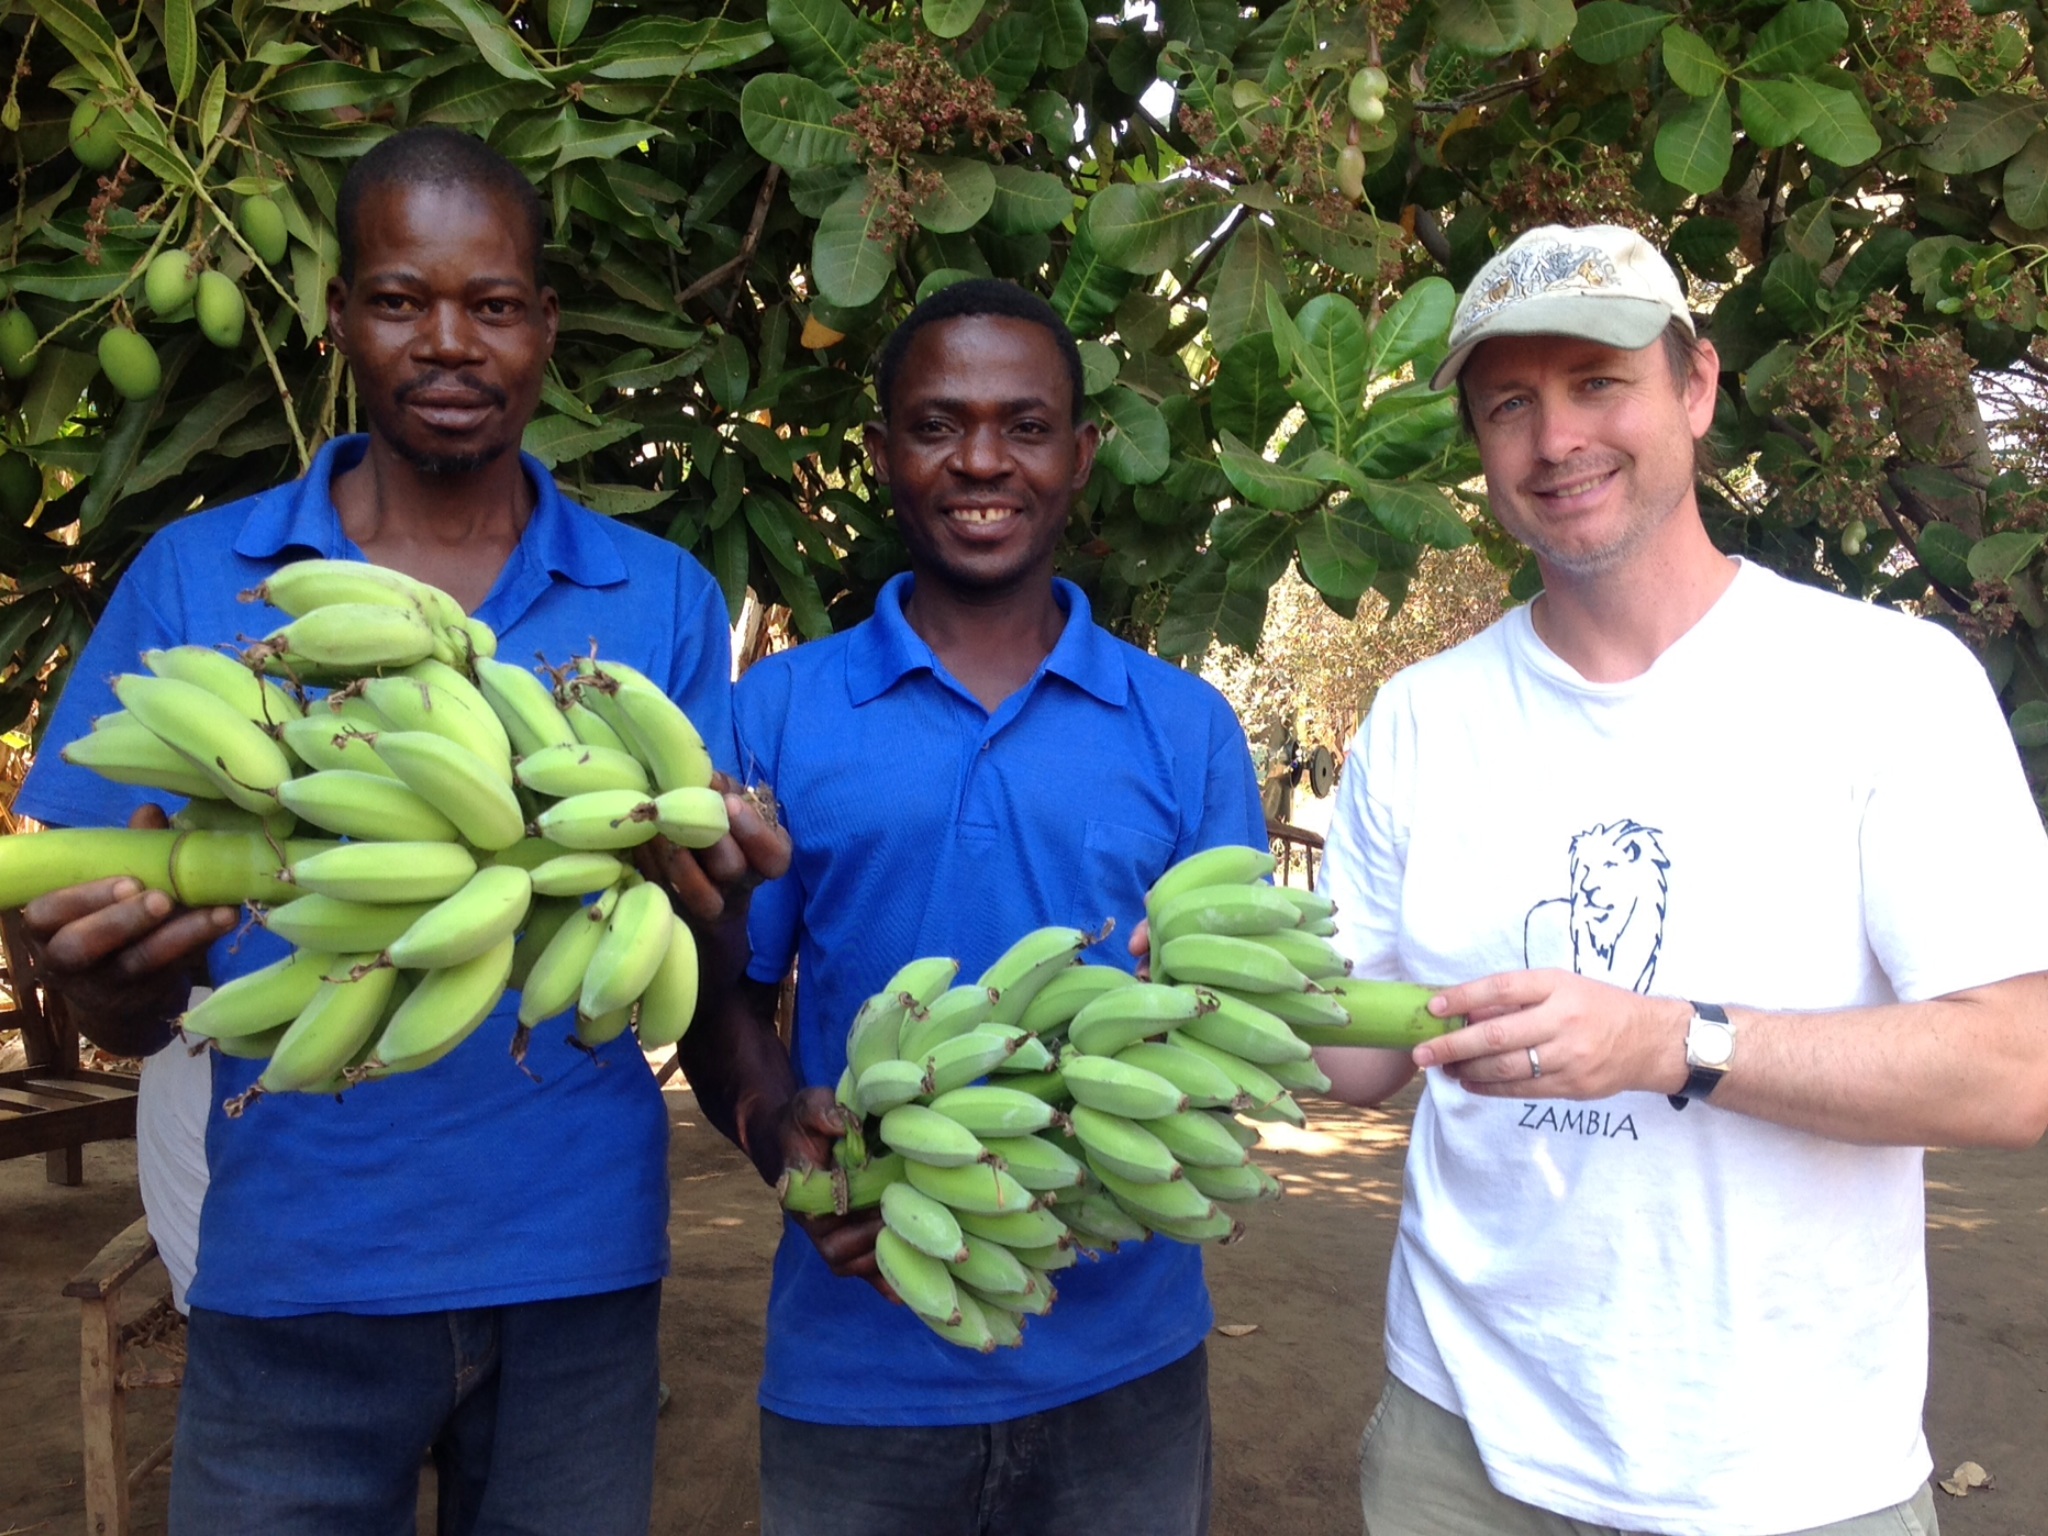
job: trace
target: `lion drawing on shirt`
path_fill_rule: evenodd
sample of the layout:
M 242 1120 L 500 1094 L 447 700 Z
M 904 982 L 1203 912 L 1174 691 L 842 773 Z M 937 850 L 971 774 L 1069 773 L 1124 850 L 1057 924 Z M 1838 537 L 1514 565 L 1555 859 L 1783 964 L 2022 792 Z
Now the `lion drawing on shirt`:
M 1569 845 L 1570 895 L 1535 903 L 1525 918 L 1525 965 L 1531 968 L 1555 966 L 1646 994 L 1651 988 L 1661 948 L 1667 896 L 1669 863 L 1655 829 L 1626 818 L 1592 827 L 1575 835 Z

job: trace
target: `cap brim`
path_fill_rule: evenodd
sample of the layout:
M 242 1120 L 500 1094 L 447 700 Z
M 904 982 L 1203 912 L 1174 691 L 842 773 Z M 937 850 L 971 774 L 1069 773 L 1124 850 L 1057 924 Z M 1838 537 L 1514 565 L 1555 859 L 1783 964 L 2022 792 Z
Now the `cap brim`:
M 1478 325 L 1444 359 L 1430 379 L 1432 390 L 1447 390 L 1456 381 L 1474 349 L 1487 340 L 1505 336 L 1557 336 L 1582 339 L 1625 350 L 1637 350 L 1652 344 L 1674 319 L 1684 319 L 1690 330 L 1690 318 L 1677 315 L 1661 301 L 1620 295 L 1554 294 L 1530 297 L 1507 306 Z

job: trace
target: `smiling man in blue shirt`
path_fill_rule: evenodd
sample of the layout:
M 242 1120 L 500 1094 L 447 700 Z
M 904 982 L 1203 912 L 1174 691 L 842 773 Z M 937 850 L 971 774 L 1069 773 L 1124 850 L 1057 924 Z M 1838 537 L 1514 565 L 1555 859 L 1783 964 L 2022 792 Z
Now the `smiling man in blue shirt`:
M 412 1528 L 423 1451 L 435 1453 L 443 1536 L 536 1531 L 645 1536 L 652 1491 L 659 1285 L 667 1266 L 667 1113 L 630 1034 L 592 1053 L 571 1047 L 567 1016 L 536 1029 L 523 1070 L 508 1055 L 516 993 L 461 1048 L 429 1068 L 336 1097 L 273 1094 L 233 1121 L 218 1106 L 251 1083 L 263 1064 L 213 1057 L 206 1193 L 169 1508 L 173 1533 L 351 1536 Z M 118 586 L 55 714 L 47 740 L 63 744 L 118 706 L 106 682 L 153 646 L 226 644 L 284 620 L 235 599 L 283 563 L 306 557 L 371 560 L 437 583 L 498 632 L 505 656 L 567 658 L 591 644 L 655 678 L 696 721 L 721 768 L 733 768 L 725 604 L 705 571 L 676 547 L 568 503 L 541 464 L 517 452 L 556 333 L 556 295 L 540 282 L 542 209 L 520 173 L 473 138 L 430 128 L 392 137 L 352 168 L 341 192 L 342 274 L 330 294 L 329 333 L 351 365 L 370 431 L 323 447 L 304 478 L 263 495 L 177 521 L 152 540 Z M 187 911 L 123 879 L 74 888 L 30 905 L 53 985 L 96 1040 L 130 1054 L 183 1050 L 170 1031 L 195 979 L 222 982 L 278 958 L 283 944 L 230 908 Z M 150 799 L 68 766 L 51 750 L 37 762 L 16 807 L 44 821 L 79 826 L 161 818 Z M 706 853 L 681 892 L 695 917 L 714 918 L 746 861 L 730 842 Z M 735 802 L 735 831 L 757 858 L 759 822 Z
M 822 1160 L 840 1127 L 829 1093 L 844 1067 L 846 1030 L 862 999 L 914 956 L 953 955 L 971 977 L 1034 926 L 1118 924 L 1119 936 L 1089 958 L 1124 965 L 1148 885 L 1175 860 L 1216 843 L 1264 843 L 1264 824 L 1245 736 L 1225 701 L 1203 681 L 1115 639 L 1093 622 L 1085 595 L 1052 575 L 1056 549 L 1093 462 L 1098 428 L 1081 420 L 1081 370 L 1073 338 L 1048 305 L 1008 283 L 974 281 L 947 288 L 917 308 L 884 349 L 877 383 L 884 418 L 867 432 L 877 477 L 888 485 L 913 568 L 884 587 L 872 618 L 848 632 L 768 658 L 743 678 L 734 704 L 747 776 L 773 785 L 795 848 L 790 873 L 754 894 L 748 980 L 719 1024 L 685 1040 L 685 1062 L 705 1110 L 773 1179 L 789 1159 Z M 1193 1536 L 1208 1529 L 1210 1440 L 1204 1340 L 1212 1321 L 1198 1249 L 1160 1239 L 1061 1273 L 1058 1306 L 1031 1324 L 1024 1348 L 983 1356 L 944 1343 L 875 1286 L 873 1216 L 791 1221 L 776 1259 L 762 1388 L 762 1520 L 766 1536 L 1021 1536 L 1111 1529 L 1132 1536 Z M 794 959 L 800 976 L 792 1059 L 773 1035 L 773 994 Z

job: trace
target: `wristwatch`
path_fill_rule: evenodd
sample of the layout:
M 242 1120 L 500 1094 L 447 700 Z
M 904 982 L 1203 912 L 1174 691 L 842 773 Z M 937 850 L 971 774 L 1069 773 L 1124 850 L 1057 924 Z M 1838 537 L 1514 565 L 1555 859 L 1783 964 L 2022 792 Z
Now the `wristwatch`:
M 1682 1110 L 1691 1099 L 1707 1099 L 1731 1069 L 1735 1042 L 1735 1032 L 1724 1008 L 1717 1004 L 1690 1003 L 1693 1013 L 1685 1039 L 1685 1060 L 1688 1071 L 1687 1081 L 1680 1093 L 1668 1096 L 1674 1108 Z

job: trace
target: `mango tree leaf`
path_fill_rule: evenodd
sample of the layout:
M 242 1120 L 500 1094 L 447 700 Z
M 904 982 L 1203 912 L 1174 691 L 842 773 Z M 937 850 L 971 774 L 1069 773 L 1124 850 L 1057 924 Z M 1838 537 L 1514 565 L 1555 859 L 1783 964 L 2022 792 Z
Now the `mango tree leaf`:
M 611 32 L 586 67 L 598 79 L 672 81 L 680 76 L 702 74 L 733 66 L 766 51 L 777 40 L 767 24 L 718 16 L 692 20 L 652 15 L 631 21 Z
M 1290 513 L 1302 511 L 1327 495 L 1330 487 L 1324 480 L 1298 466 L 1271 462 L 1227 431 L 1222 431 L 1218 462 L 1237 494 L 1254 507 Z
M 275 386 L 266 371 L 253 371 L 216 390 L 182 412 L 170 431 L 135 465 L 121 491 L 124 496 L 137 495 L 184 471 L 196 457 L 213 449 L 227 430 L 254 412 L 268 399 L 275 400 Z
M 1127 485 L 1146 485 L 1163 478 L 1171 464 L 1171 440 L 1167 423 L 1158 408 L 1126 386 L 1116 386 L 1105 393 L 1097 404 L 1105 429 L 1097 459 L 1118 480 Z
M 126 402 L 105 434 L 79 513 L 80 535 L 92 534 L 125 492 L 126 483 L 140 455 L 145 437 L 163 401 L 162 394 L 148 399 Z
M 1818 101 L 1792 81 L 1746 80 L 1740 81 L 1739 100 L 1744 131 L 1762 148 L 1773 149 L 1795 141 L 1818 112 Z
M 798 74 L 772 73 L 753 76 L 741 91 L 740 125 L 749 145 L 767 160 L 793 170 L 853 164 L 853 133 L 833 122 L 845 109 L 827 89 Z
M 872 199 L 866 180 L 856 182 L 829 207 L 819 221 L 813 244 L 812 271 L 820 293 L 832 303 L 857 308 L 880 295 L 892 274 L 895 256 L 894 240 L 887 230 L 884 208 Z
M 438 9 L 458 22 L 485 61 L 505 77 L 540 81 L 542 77 L 525 56 L 517 37 L 502 15 L 479 0 L 414 0 L 422 8 Z
M 938 191 L 914 207 L 914 217 L 920 226 L 938 233 L 960 233 L 972 228 L 989 212 L 995 197 L 995 179 L 989 162 L 962 158 L 922 159 L 920 164 L 940 177 Z
M 1883 145 L 1861 101 L 1850 91 L 1823 85 L 1805 77 L 1795 77 L 1785 84 L 1812 104 L 1812 113 L 1799 131 L 1808 149 L 1822 159 L 1838 165 L 1857 165 L 1874 157 Z
M 550 414 L 539 417 L 529 424 L 522 438 L 521 448 L 552 470 L 557 464 L 578 459 L 639 432 L 638 424 L 630 420 L 615 420 L 593 427 L 567 415 Z
M 198 63 L 198 36 L 193 0 L 163 0 L 160 27 L 165 49 L 165 58 L 175 102 L 182 103 L 196 82 Z
M 857 16 L 840 0 L 769 0 L 766 15 L 768 27 L 797 70 L 847 101 L 854 93 L 854 78 L 863 50 L 881 39 L 881 32 Z
M 558 48 L 569 48 L 578 40 L 588 22 L 593 6 L 593 0 L 547 0 L 547 30 L 550 38 Z
M 527 81 L 507 79 L 486 63 L 464 64 L 416 87 L 409 101 L 409 121 L 416 123 L 434 122 L 450 124 L 492 123 L 510 112 L 537 105 L 544 88 Z
M 1013 236 L 1045 233 L 1059 227 L 1074 211 L 1074 194 L 1057 175 L 1014 165 L 992 166 L 993 198 L 986 222 L 996 233 Z
M 1970 574 L 1978 581 L 1997 582 L 2008 581 L 2028 564 L 2048 540 L 2048 534 L 2008 531 L 1993 534 L 1979 540 L 1969 552 L 1967 563 Z
M 35 15 L 78 61 L 104 85 L 119 87 L 123 84 L 117 61 L 120 51 L 116 36 L 93 0 L 38 0 Z
M 1157 274 L 1186 257 L 1214 232 L 1222 216 L 1215 197 L 1191 182 L 1141 184 L 1119 183 L 1096 194 L 1089 202 L 1085 219 L 1098 250 L 1106 261 L 1138 274 Z
M 1848 20 L 1834 0 L 1793 0 L 1761 28 L 1755 40 L 1742 59 L 1741 68 L 1744 75 L 1787 74 L 1808 71 L 1833 60 L 1841 51 L 1848 38 Z
M 1286 294 L 1276 285 L 1266 290 L 1265 297 L 1269 330 L 1281 370 L 1286 372 L 1292 369 L 1294 355 L 1300 344 L 1299 332 L 1287 309 Z
M 1294 318 L 1297 335 L 1289 393 L 1300 403 L 1325 446 L 1345 455 L 1356 431 L 1366 379 L 1367 334 L 1364 321 L 1353 301 L 1340 294 L 1322 294 L 1309 301 Z
M 1578 11 L 1578 20 L 1571 38 L 1572 50 L 1581 58 L 1593 64 L 1611 64 L 1635 57 L 1656 41 L 1660 33 L 1675 19 L 1672 13 L 1620 0 L 1595 0 Z
M 1733 143 L 1732 113 L 1725 89 L 1717 89 L 1711 97 L 1692 101 L 1662 124 L 1655 139 L 1654 158 L 1663 178 L 1694 193 L 1705 194 L 1719 187 L 1730 167 Z M 1825 0 L 1798 0 L 1798 3 L 1825 3 Z
M 2001 164 L 2020 150 L 2038 128 L 2048 103 L 2036 98 L 1997 94 L 1958 104 L 1932 139 L 1921 148 L 1921 161 L 1930 168 L 1953 175 L 1968 175 Z
M 1726 66 L 1711 46 L 1696 33 L 1683 26 L 1674 25 L 1664 31 L 1662 37 L 1662 59 L 1672 82 L 1689 96 L 1707 97 L 1720 90 L 1728 72 Z
M 99 370 L 96 356 L 90 351 L 76 350 L 59 345 L 46 345 L 38 355 L 38 362 L 23 399 L 24 443 L 35 444 L 57 438 L 77 407 L 83 394 Z
M 108 270 L 109 265 L 92 266 L 81 258 L 59 263 L 25 263 L 6 270 L 6 280 L 12 292 L 35 294 L 74 304 L 86 303 L 119 291 L 129 281 L 126 269 Z
M 1199 558 L 1172 591 L 1155 639 L 1158 651 L 1165 656 L 1196 656 L 1206 650 L 1213 638 L 1220 638 L 1249 653 L 1256 648 L 1263 626 L 1267 593 L 1245 591 L 1230 585 L 1227 563 L 1218 555 L 1206 554 Z
M 1456 306 L 1456 290 L 1443 278 L 1432 275 L 1413 283 L 1381 316 L 1371 330 L 1366 355 L 1365 373 L 1368 380 L 1381 378 L 1445 341 Z
M 587 120 L 570 108 L 565 114 L 554 163 L 554 168 L 584 160 L 610 160 L 641 143 L 667 137 L 669 132 L 646 121 Z
M 203 92 L 196 116 L 200 142 L 209 143 L 218 135 L 225 111 L 227 76 L 226 61 L 216 64 Z
M 1208 330 L 1218 352 L 1226 352 L 1247 334 L 1270 328 L 1264 299 L 1268 288 L 1285 294 L 1286 271 L 1279 248 L 1258 219 L 1248 217 L 1242 227 L 1232 234 L 1222 256 L 1207 308 Z
M 981 15 L 983 8 L 983 0 L 922 0 L 921 15 L 926 28 L 936 37 L 949 40 L 964 35 Z
M 1399 539 L 1445 549 L 1457 548 L 1472 541 L 1472 530 L 1456 512 L 1440 489 L 1407 481 L 1365 481 L 1358 490 L 1381 527 Z
M 1496 57 L 1524 46 L 1532 27 L 1531 8 L 1522 0 L 1439 0 L 1436 17 L 1436 35 L 1448 45 L 1480 57 Z
M 319 60 L 282 71 L 265 91 L 262 100 L 273 110 L 298 114 L 320 113 L 339 107 L 367 109 L 403 87 L 404 80 L 335 61 Z

